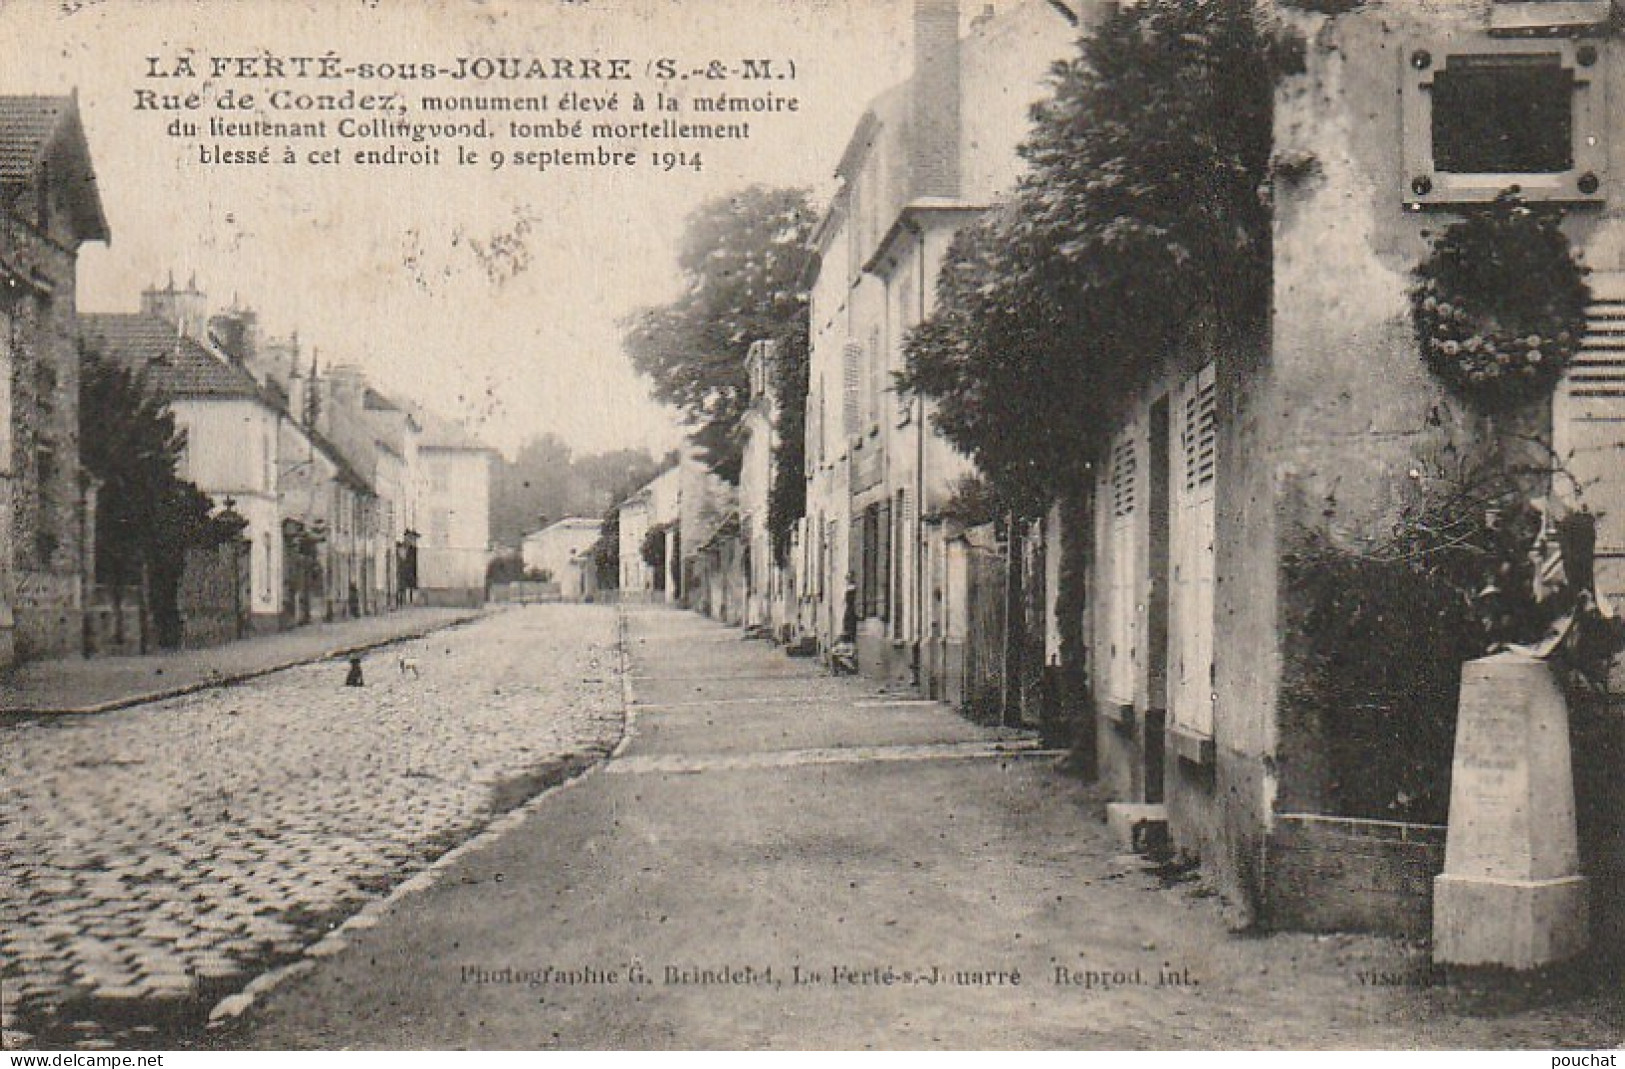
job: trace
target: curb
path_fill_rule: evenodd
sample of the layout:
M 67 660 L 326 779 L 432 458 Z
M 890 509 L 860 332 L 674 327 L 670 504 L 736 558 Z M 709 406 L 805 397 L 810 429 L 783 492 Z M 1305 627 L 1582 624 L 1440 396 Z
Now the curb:
M 618 608 L 616 635 L 622 684 L 623 734 L 613 747 L 571 777 L 541 792 L 499 817 L 381 897 L 370 902 L 302 951 L 302 957 L 257 976 L 240 991 L 221 999 L 208 1013 L 206 1029 L 218 1029 L 245 1013 L 256 1001 L 283 983 L 313 970 L 319 960 L 334 956 L 349 948 L 353 934 L 376 927 L 386 914 L 408 896 L 433 888 L 447 868 L 518 827 L 542 804 L 557 794 L 589 779 L 626 748 L 632 735 L 631 685 L 628 664 L 626 613 Z
M 636 736 L 636 705 L 634 687 L 631 670 L 628 616 L 624 607 L 617 607 L 617 629 L 622 690 L 623 718 L 623 729 L 621 737 L 606 759 L 614 759 L 622 756 Z
M 399 643 L 417 640 L 442 630 L 463 625 L 486 616 L 486 612 L 478 612 L 445 621 L 426 627 L 358 644 L 343 646 L 267 666 L 212 677 L 168 688 L 121 697 L 85 706 L 60 708 L 38 707 L 0 710 L 0 717 L 10 718 L 73 716 L 93 715 L 188 695 L 211 689 L 233 685 L 289 669 L 346 657 Z

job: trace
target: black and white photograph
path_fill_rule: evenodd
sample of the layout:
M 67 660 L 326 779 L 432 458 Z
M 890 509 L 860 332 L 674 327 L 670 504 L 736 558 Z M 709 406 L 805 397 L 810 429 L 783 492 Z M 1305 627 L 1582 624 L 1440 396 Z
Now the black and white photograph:
M 8 1065 L 181 1065 L 268 1051 L 869 1051 L 1512 1051 L 1543 1067 L 1612 1065 L 1625 1036 L 1625 2 L 1591 0 L 0 0 L 0 1050 Z

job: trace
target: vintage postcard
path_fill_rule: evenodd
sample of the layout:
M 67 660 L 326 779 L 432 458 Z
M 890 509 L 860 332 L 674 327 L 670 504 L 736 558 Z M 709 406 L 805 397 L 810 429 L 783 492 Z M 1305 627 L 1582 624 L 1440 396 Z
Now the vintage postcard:
M 1625 943 L 1625 725 L 1616 664 L 1625 636 L 1625 86 L 1621 12 L 1607 0 L 5 0 L 0 13 L 0 1042 L 8 1053 L 607 1049 L 1563 1050 L 1566 1065 L 1615 1064 Z

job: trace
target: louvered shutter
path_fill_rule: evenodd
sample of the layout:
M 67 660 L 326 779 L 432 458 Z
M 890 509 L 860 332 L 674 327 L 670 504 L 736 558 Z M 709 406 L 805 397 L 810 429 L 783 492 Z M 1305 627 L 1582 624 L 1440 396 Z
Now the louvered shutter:
M 1597 272 L 1587 278 L 1594 298 L 1587 312 L 1587 335 L 1554 397 L 1553 444 L 1558 457 L 1580 487 L 1580 501 L 1599 517 L 1595 572 L 1600 590 L 1612 598 L 1617 606 L 1625 607 L 1625 274 Z M 1559 491 L 1573 488 L 1559 484 Z
M 891 615 L 892 541 L 892 506 L 888 501 L 879 504 L 876 521 L 877 539 L 875 558 L 877 570 L 876 593 L 878 601 L 876 615 L 883 620 L 889 620 Z
M 1105 617 L 1106 688 L 1110 699 L 1121 704 L 1132 704 L 1134 696 L 1135 591 L 1136 558 L 1135 519 L 1140 491 L 1137 428 L 1132 423 L 1117 435 L 1111 449 L 1108 488 L 1111 516 L 1107 534 L 1109 547 L 1107 603 Z
M 867 592 L 869 588 L 868 565 L 868 547 L 865 541 L 865 517 L 861 513 L 851 520 L 848 554 L 851 576 L 855 589 L 852 594 L 856 601 L 855 610 L 860 619 L 867 614 Z M 842 612 L 845 612 L 844 601 L 846 593 L 843 588 Z
M 850 438 L 860 433 L 859 393 L 859 379 L 862 348 L 857 342 L 847 342 L 843 348 L 843 420 L 845 437 Z
M 895 623 L 894 633 L 900 637 L 908 637 L 907 629 L 915 618 L 919 608 L 913 604 L 914 573 L 918 566 L 913 553 L 917 537 L 913 520 L 913 499 L 905 489 L 899 489 L 896 500 L 895 561 L 893 583 L 893 600 Z
M 1216 434 L 1215 378 L 1210 364 L 1180 387 L 1171 428 L 1170 456 L 1175 459 L 1174 507 L 1171 511 L 1170 560 L 1169 687 L 1170 714 L 1175 725 L 1197 735 L 1212 735 L 1212 673 L 1213 655 Z

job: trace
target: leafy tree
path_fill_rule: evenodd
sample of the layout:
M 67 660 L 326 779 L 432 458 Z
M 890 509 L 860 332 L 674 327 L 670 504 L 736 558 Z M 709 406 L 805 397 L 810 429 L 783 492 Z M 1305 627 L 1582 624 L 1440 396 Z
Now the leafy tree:
M 787 560 L 795 523 L 805 515 L 806 494 L 805 465 L 806 408 L 809 391 L 809 353 L 807 321 L 803 315 L 781 336 L 772 372 L 771 385 L 777 405 L 775 428 L 776 447 L 772 482 L 769 491 L 767 524 L 775 562 L 782 566 Z
M 572 511 L 588 514 L 598 513 L 607 504 L 617 504 L 635 489 L 646 483 L 676 458 L 656 459 L 643 449 L 618 449 L 577 458 L 572 469 L 580 492 L 585 495 Z
M 488 589 L 493 586 L 519 581 L 528 577 L 519 552 L 502 552 L 493 556 L 486 566 L 485 584 Z
M 619 502 L 610 506 L 604 513 L 598 538 L 589 551 L 595 569 L 598 588 L 607 590 L 619 588 L 620 549 L 620 513 Z
M 664 589 L 667 564 L 667 535 L 672 525 L 665 523 L 658 523 L 651 526 L 646 532 L 640 548 L 640 556 L 651 571 L 656 589 Z
M 516 546 L 525 534 L 562 517 L 599 514 L 623 486 L 643 484 L 658 471 L 657 462 L 644 450 L 624 449 L 573 457 L 570 446 L 554 434 L 548 433 L 524 442 L 514 460 L 501 460 L 496 467 L 492 488 L 491 519 L 493 540 L 502 545 Z
M 160 644 L 177 645 L 181 639 L 178 591 L 188 549 L 212 547 L 239 536 L 247 523 L 230 509 L 214 516 L 212 500 L 194 484 L 179 477 L 178 470 L 187 440 L 166 403 L 149 388 L 143 377 L 82 344 L 79 418 L 81 461 L 87 472 L 101 484 L 96 515 L 96 579 L 112 587 L 115 605 L 122 605 L 125 590 L 145 584 Z
M 782 340 L 798 329 L 804 334 L 808 299 L 800 278 L 814 216 L 805 190 L 753 187 L 703 204 L 689 219 L 677 261 L 685 289 L 674 303 L 639 311 L 626 324 L 625 344 L 635 367 L 652 380 L 654 398 L 682 409 L 695 428 L 691 436 L 708 467 L 730 481 L 737 481 L 741 456 L 738 432 L 749 398 L 745 359 L 750 345 L 757 340 Z
M 1064 487 L 1083 478 L 1110 413 L 1102 406 L 1140 379 L 1169 352 L 1202 336 L 1221 344 L 1257 325 L 1267 308 L 1270 255 L 1267 183 L 1275 79 L 1302 59 L 1292 46 L 1259 25 L 1252 0 L 1144 0 L 1107 16 L 1074 56 L 1052 68 L 1053 94 L 1033 107 L 1033 130 L 1020 151 L 1029 168 L 1010 200 L 958 234 L 938 279 L 937 311 L 906 339 L 907 366 L 901 385 L 939 400 L 934 420 L 946 436 L 973 457 L 1004 498 L 1025 515 L 1035 515 Z
M 523 442 L 514 460 L 503 459 L 496 463 L 491 491 L 491 531 L 493 540 L 500 545 L 517 545 L 522 537 L 547 522 L 569 515 L 576 496 L 570 446 L 554 434 L 549 433 Z

